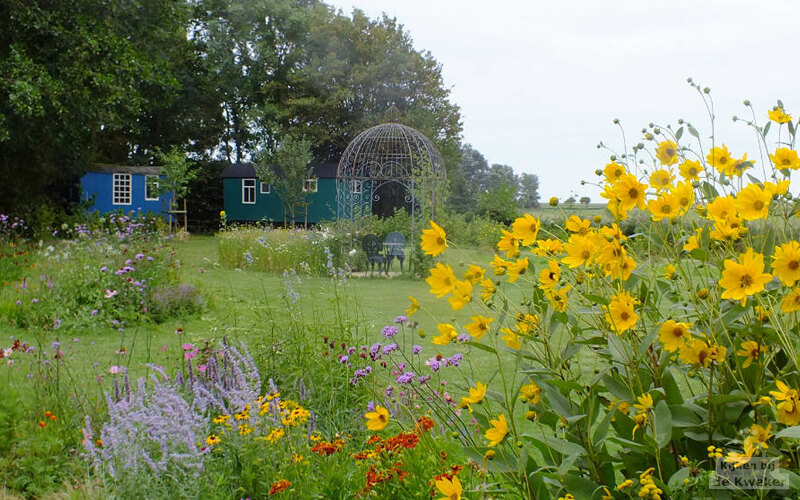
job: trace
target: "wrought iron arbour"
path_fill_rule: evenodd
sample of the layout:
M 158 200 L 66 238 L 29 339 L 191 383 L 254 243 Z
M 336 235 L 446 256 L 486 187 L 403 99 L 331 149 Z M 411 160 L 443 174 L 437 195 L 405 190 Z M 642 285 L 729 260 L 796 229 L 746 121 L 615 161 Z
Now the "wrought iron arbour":
M 415 129 L 396 123 L 385 123 L 373 127 L 359 134 L 346 148 L 339 162 L 337 173 L 337 213 L 342 229 L 348 233 L 352 244 L 362 233 L 362 215 L 372 213 L 372 204 L 380 199 L 380 187 L 395 182 L 405 188 L 405 202 L 410 205 L 411 226 L 409 230 L 410 243 L 418 241 L 417 233 L 425 222 L 422 217 L 433 217 L 446 179 L 445 167 L 441 157 L 430 139 Z

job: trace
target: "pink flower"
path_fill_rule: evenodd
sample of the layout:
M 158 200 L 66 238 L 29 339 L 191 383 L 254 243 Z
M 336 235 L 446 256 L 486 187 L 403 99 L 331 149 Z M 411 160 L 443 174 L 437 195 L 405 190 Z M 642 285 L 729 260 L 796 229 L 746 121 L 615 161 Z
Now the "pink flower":
M 202 364 L 198 366 L 197 369 L 198 372 L 205 372 L 207 368 L 208 367 L 204 364 Z
M 168 349 L 168 345 L 166 344 L 165 344 L 161 347 L 161 351 L 164 352 Z
M 112 365 L 108 370 L 110 374 L 115 375 L 119 373 L 123 370 L 122 367 L 116 365 Z
M 105 289 L 105 298 L 111 298 L 117 295 L 118 293 L 118 291 L 117 290 L 113 290 Z
M 193 344 L 189 343 L 185 343 L 182 345 L 182 349 L 185 350 L 193 350 L 194 348 Z

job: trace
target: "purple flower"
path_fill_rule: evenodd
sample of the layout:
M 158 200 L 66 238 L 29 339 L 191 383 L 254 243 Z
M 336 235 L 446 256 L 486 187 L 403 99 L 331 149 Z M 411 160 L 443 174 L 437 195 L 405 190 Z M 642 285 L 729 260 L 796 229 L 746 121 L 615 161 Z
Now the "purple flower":
M 401 316 L 397 316 L 394 320 L 394 323 L 399 324 L 405 323 L 407 320 L 407 316 L 403 315 L 399 315 Z
M 422 347 L 418 345 L 413 345 L 412 349 L 412 353 L 415 355 L 417 355 L 421 353 L 422 349 Z
M 412 372 L 406 372 L 396 377 L 396 382 L 402 384 L 406 384 L 410 383 L 414 380 L 415 374 Z
M 399 331 L 397 327 L 395 326 L 385 326 L 382 331 L 382 333 L 385 337 L 390 338 L 394 337 L 398 332 Z
M 33 298 L 31 302 L 31 304 L 35 304 L 39 302 L 40 301 L 36 298 Z
M 463 358 L 463 356 L 461 353 L 457 353 L 452 356 L 453 357 L 447 358 L 445 360 L 448 365 L 458 367 L 460 363 L 460 362 Z
M 427 375 L 423 376 L 419 376 L 418 378 L 418 382 L 421 384 L 423 384 L 425 383 L 429 380 L 431 379 L 431 375 Z
M 102 266 L 100 269 L 101 272 L 104 272 L 108 270 L 107 266 Z
M 457 338 L 457 341 L 462 343 L 464 342 L 468 342 L 470 339 L 469 335 L 464 333 L 460 334 L 459 334 Z
M 136 260 L 140 260 L 145 257 L 144 254 L 140 253 L 137 253 L 135 257 Z
M 356 348 L 354 347 L 350 347 L 349 349 L 348 347 L 347 353 L 348 355 L 352 355 L 355 352 Z
M 375 343 L 370 347 L 369 352 L 370 356 L 373 361 L 377 360 L 380 356 L 381 344 L 379 343 Z
M 398 349 L 398 344 L 395 343 L 384 346 L 382 353 L 387 355 L 392 352 Z
M 151 256 L 148 256 L 147 259 L 147 261 L 152 261 L 155 259 Z
M 55 352 L 60 346 L 60 342 L 56 341 L 53 341 L 55 342 L 52 342 L 52 348 Z
M 360 379 L 365 378 L 372 370 L 371 366 L 367 366 L 364 368 L 355 370 L 353 377 L 349 380 L 351 385 L 357 385 Z
M 62 321 L 61 320 L 57 318 L 54 323 L 53 329 L 58 329 L 61 325 Z
M 16 302 L 16 306 L 17 304 L 18 306 L 22 304 L 21 301 L 22 300 L 17 300 Z
M 93 309 L 91 312 L 91 316 L 96 316 L 98 314 L 98 310 L 97 309 Z
M 373 401 L 369 401 L 366 409 L 370 412 L 375 411 L 375 404 Z
M 387 397 L 391 397 L 394 390 L 393 386 L 389 385 L 389 387 L 388 385 L 385 392 L 386 396 Z
M 347 355 L 340 355 L 339 358 L 339 362 L 342 364 L 346 364 L 349 360 L 349 356 Z
M 438 372 L 441 366 L 441 361 L 436 357 L 432 357 L 425 362 L 425 364 L 431 368 L 434 372 Z

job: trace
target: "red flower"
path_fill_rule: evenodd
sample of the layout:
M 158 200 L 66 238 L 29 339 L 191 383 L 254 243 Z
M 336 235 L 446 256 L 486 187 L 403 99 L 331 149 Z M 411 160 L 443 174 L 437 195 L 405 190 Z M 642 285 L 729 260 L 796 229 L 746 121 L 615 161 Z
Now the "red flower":
M 434 423 L 432 419 L 426 416 L 421 416 L 417 421 L 416 430 L 419 432 L 425 432 L 430 431 L 434 427 Z
M 268 494 L 271 496 L 281 492 L 288 488 L 291 484 L 291 482 L 285 479 L 281 479 L 273 483 L 270 490 Z

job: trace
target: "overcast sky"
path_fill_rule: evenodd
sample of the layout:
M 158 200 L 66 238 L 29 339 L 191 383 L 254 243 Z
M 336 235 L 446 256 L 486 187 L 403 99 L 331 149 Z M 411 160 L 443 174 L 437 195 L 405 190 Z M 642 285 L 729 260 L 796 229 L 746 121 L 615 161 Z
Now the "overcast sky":
M 460 106 L 464 124 L 463 139 L 482 152 L 490 163 L 504 163 L 539 176 L 543 200 L 551 196 L 587 195 L 600 202 L 597 188 L 579 185 L 581 179 L 595 181 L 594 170 L 608 163 L 608 153 L 597 150 L 598 141 L 621 148 L 622 138 L 612 119 L 622 120 L 629 144 L 639 141 L 642 127 L 651 122 L 674 125 L 678 118 L 692 120 L 706 137 L 711 132 L 701 99 L 686 82 L 687 76 L 712 89 L 717 111 L 717 136 L 737 158 L 746 152 L 760 164 L 756 138 L 743 124 L 732 124 L 732 115 L 745 116 L 742 100 L 750 99 L 764 122 L 767 110 L 780 98 L 790 113 L 799 114 L 800 68 L 796 51 L 800 29 L 800 2 L 782 1 L 623 1 L 571 0 L 567 2 L 532 0 L 325 0 L 349 15 L 355 6 L 375 18 L 383 12 L 398 19 L 412 37 L 416 50 L 429 50 L 442 67 L 445 84 L 452 89 L 451 100 Z

